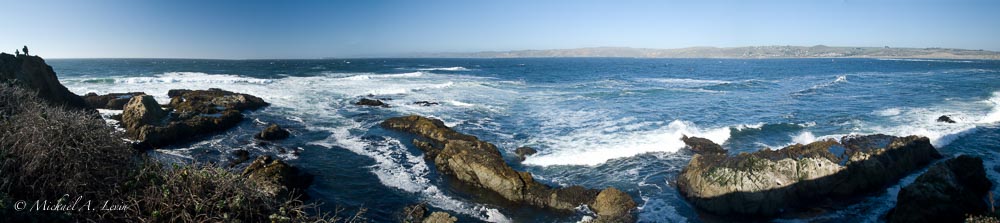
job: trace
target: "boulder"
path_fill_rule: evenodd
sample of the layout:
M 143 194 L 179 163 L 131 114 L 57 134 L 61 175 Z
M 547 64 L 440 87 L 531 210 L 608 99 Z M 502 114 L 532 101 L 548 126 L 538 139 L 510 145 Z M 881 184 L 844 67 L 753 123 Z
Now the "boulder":
M 51 104 L 81 109 L 87 109 L 88 107 L 84 100 L 79 96 L 71 92 L 57 80 L 57 76 L 53 69 L 42 58 L 35 56 L 19 55 L 17 56 L 0 52 L 0 84 L 13 84 L 37 92 L 39 97 Z
M 413 104 L 417 105 L 426 106 L 439 105 L 441 104 L 437 102 L 423 101 L 415 101 L 417 102 L 413 102 Z
M 948 116 L 944 115 L 942 115 L 935 121 L 939 122 L 952 123 L 956 123 L 956 121 L 955 121 Z
M 389 106 L 380 100 L 376 99 L 371 99 L 363 98 L 356 102 L 355 105 L 364 106 L 374 106 L 383 107 L 387 107 Z
M 516 171 L 506 164 L 499 151 L 493 144 L 480 140 L 476 137 L 459 133 L 445 126 L 441 120 L 412 115 L 402 117 L 390 118 L 380 124 L 383 128 L 396 130 L 416 134 L 424 139 L 414 139 L 414 145 L 419 149 L 425 152 L 424 158 L 432 161 L 442 174 L 450 176 L 467 185 L 484 189 L 494 193 L 512 202 L 559 210 L 570 211 L 581 205 L 593 205 L 600 191 L 576 186 L 561 188 L 554 188 L 535 181 L 530 173 L 526 172 Z M 631 212 L 626 216 L 619 216 L 611 217 L 612 213 L 602 210 L 597 213 L 617 219 L 631 219 Z M 624 207 L 634 207 L 626 202 L 617 205 Z M 634 204 L 630 197 L 619 201 L 627 200 Z
M 160 107 L 151 96 L 133 97 L 123 111 L 122 123 L 128 136 L 139 141 L 149 147 L 159 147 L 186 140 L 203 135 L 225 130 L 235 126 L 243 120 L 242 110 L 256 109 L 269 105 L 261 99 L 255 96 L 230 92 L 217 89 L 207 90 L 171 90 L 167 93 L 171 98 L 171 103 L 165 106 L 171 110 L 160 122 L 138 121 L 129 115 L 141 114 L 153 107 Z M 132 106 L 133 101 L 143 106 Z
M 962 155 L 934 165 L 921 175 L 911 184 L 901 189 L 898 193 L 896 207 L 887 216 L 888 222 L 962 222 L 969 215 L 979 215 L 989 210 L 986 198 L 992 186 L 992 182 L 987 178 L 982 159 L 966 155 Z
M 455 217 L 445 212 L 443 212 L 437 211 L 439 212 L 434 212 L 429 215 L 431 216 L 429 216 L 423 220 L 423 223 L 453 223 L 458 221 L 459 220 Z
M 306 199 L 305 189 L 313 182 L 313 176 L 302 172 L 297 168 L 289 165 L 283 161 L 276 159 L 269 155 L 263 155 L 254 160 L 251 164 L 244 169 L 242 175 L 252 181 L 257 182 L 261 191 L 274 195 L 283 196 L 294 196 L 299 195 Z
M 129 93 L 113 93 L 102 95 L 98 95 L 95 93 L 88 93 L 82 97 L 86 103 L 90 108 L 99 109 L 104 109 L 123 110 L 126 104 L 130 101 L 132 97 L 141 96 L 146 94 L 142 92 L 131 92 Z
M 232 157 L 229 162 L 228 167 L 230 168 L 234 167 L 239 164 L 249 160 L 249 156 L 250 154 L 247 150 L 241 149 L 231 152 Z
M 911 136 L 901 137 L 882 135 L 846 136 L 838 142 L 834 140 L 817 141 L 806 145 L 797 144 L 778 150 L 766 149 L 751 153 L 743 153 L 733 156 L 722 154 L 695 154 L 678 177 L 676 185 L 683 196 L 695 206 L 708 212 L 723 215 L 773 216 L 788 210 L 816 205 L 816 200 L 854 196 L 883 189 L 909 173 L 919 169 L 941 156 L 926 137 Z
M 126 131 L 135 137 L 141 134 L 145 126 L 162 126 L 168 113 L 162 109 L 152 96 L 146 95 L 142 95 L 140 96 L 131 98 L 128 103 L 124 106 L 124 110 L 122 114 L 122 124 Z
M 621 216 L 631 217 L 630 212 L 638 206 L 629 195 L 612 187 L 608 187 L 598 194 L 594 202 L 590 207 L 594 212 L 598 214 L 597 222 L 611 222 Z
M 271 124 L 261 132 L 253 136 L 256 138 L 263 140 L 279 140 L 288 138 L 290 135 L 289 131 L 282 128 L 276 124 Z
M 684 135 L 681 140 L 686 144 L 686 148 L 697 154 L 726 154 L 727 152 L 719 145 L 715 143 L 710 140 L 704 138 L 694 137 L 690 137 Z
M 520 161 L 524 161 L 526 158 L 526 157 L 534 154 L 538 151 L 530 147 L 520 147 L 516 149 L 515 150 L 515 154 L 519 157 Z

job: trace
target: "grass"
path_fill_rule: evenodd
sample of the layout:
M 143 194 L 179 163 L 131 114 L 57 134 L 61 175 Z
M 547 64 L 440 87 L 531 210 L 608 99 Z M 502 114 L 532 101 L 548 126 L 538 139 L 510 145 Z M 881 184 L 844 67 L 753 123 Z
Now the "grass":
M 134 150 L 123 140 L 124 136 L 107 125 L 96 113 L 50 105 L 37 98 L 34 92 L 0 83 L 0 179 L 0 218 L 12 222 L 75 222 L 84 221 L 107 222 L 363 222 L 364 208 L 347 217 L 339 217 L 345 210 L 340 207 L 332 213 L 319 210 L 316 203 L 305 203 L 296 196 L 279 196 L 260 191 L 260 182 L 250 180 L 220 167 L 205 165 L 165 165 Z M 30 206 L 36 200 L 71 203 L 77 197 L 94 202 L 93 208 L 100 208 L 104 201 L 125 210 L 71 211 L 34 211 L 14 210 L 17 201 L 28 201 Z

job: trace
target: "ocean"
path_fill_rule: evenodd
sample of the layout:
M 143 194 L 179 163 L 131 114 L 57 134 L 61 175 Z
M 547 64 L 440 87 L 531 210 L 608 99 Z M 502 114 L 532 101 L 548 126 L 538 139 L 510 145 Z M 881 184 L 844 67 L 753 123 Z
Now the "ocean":
M 640 206 L 639 222 L 711 222 L 715 217 L 696 211 L 677 191 L 672 183 L 691 157 L 683 151 L 682 135 L 704 137 L 722 145 L 731 153 L 749 152 L 853 134 L 926 135 L 945 157 L 967 154 L 983 157 L 989 178 L 997 185 L 1000 173 L 1000 61 L 973 60 L 873 59 L 642 59 L 620 58 L 528 58 L 524 59 L 351 59 L 289 60 L 99 59 L 49 59 L 61 82 L 76 94 L 141 91 L 154 96 L 161 104 L 168 103 L 167 90 L 217 88 L 259 96 L 273 105 L 247 114 L 247 121 L 229 131 L 150 152 L 154 157 L 172 162 L 224 163 L 232 150 L 245 149 L 254 155 L 274 154 L 317 177 L 307 193 L 327 209 L 342 207 L 349 211 L 367 207 L 366 217 L 376 222 L 394 222 L 397 214 L 405 205 L 426 202 L 432 209 L 451 212 L 464 221 L 515 222 L 575 222 L 582 219 L 585 209 L 574 213 L 556 213 L 487 201 L 444 179 L 411 143 L 413 136 L 383 129 L 377 125 L 386 118 L 414 114 L 441 119 L 450 127 L 497 145 L 514 169 L 529 171 L 540 181 L 553 185 L 580 185 L 593 188 L 616 187 L 630 194 Z M 885 190 L 843 205 L 775 221 L 875 222 L 894 206 L 897 191 L 920 175 L 917 171 Z M 293 138 L 262 145 L 251 137 L 270 123 L 276 123 L 291 130 Z M 536 148 L 539 152 L 520 163 L 512 152 L 521 145 Z M 381 98 L 389 108 L 352 105 L 364 97 Z M 948 115 L 958 123 L 936 122 L 940 115 Z M 417 101 L 438 102 L 430 106 L 418 105 Z M 292 155 L 289 150 L 301 150 L 300 156 Z

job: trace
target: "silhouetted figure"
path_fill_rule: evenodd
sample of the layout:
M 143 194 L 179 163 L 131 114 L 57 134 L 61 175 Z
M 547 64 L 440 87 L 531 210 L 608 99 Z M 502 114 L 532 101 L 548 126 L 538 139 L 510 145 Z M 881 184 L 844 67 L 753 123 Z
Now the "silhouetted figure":
M 22 51 L 23 51 L 26 56 L 30 55 L 29 54 L 29 51 L 27 47 L 28 46 L 24 46 Z
M 19 50 L 15 50 L 15 56 L 19 56 L 20 55 L 20 51 Z

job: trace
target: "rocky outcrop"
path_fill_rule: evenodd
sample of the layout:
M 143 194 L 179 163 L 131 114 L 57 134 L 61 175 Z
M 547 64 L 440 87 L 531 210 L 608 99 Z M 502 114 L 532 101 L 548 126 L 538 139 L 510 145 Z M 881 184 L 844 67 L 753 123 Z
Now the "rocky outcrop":
M 453 223 L 458 221 L 458 219 L 445 212 L 442 212 L 438 211 L 440 212 L 435 212 L 431 213 L 428 217 L 423 220 L 423 223 Z
M 272 124 L 266 128 L 261 132 L 253 136 L 256 138 L 263 140 L 279 140 L 288 138 L 290 135 L 289 131 L 282 128 L 276 124 Z
M 122 123 L 128 136 L 139 141 L 149 147 L 158 147 L 189 139 L 198 136 L 229 129 L 243 120 L 242 110 L 249 110 L 256 109 L 269 105 L 260 98 L 250 95 L 230 92 L 219 89 L 211 89 L 207 90 L 170 90 L 167 95 L 171 97 L 171 103 L 165 106 L 169 109 L 168 115 L 161 115 L 159 111 L 159 104 L 150 96 L 133 97 L 126 105 L 123 112 Z
M 609 186 L 608 188 L 600 192 L 597 196 L 593 204 L 590 206 L 593 211 L 598 214 L 596 222 L 633 221 L 632 216 L 628 213 L 637 206 L 633 199 L 628 194 Z
M 355 105 L 364 106 L 370 106 L 385 107 L 389 107 L 389 106 L 380 100 L 376 99 L 371 99 L 363 98 L 356 102 Z
M 897 197 L 897 205 L 887 216 L 888 222 L 962 222 L 966 215 L 977 215 L 987 211 L 989 207 L 985 199 L 993 183 L 987 178 L 982 159 L 966 155 L 962 155 L 934 165 L 921 175 L 911 184 L 901 189 Z
M 71 92 L 58 81 L 56 74 L 50 66 L 41 58 L 36 56 L 18 55 L 18 56 L 2 53 L 0 56 L 0 84 L 13 84 L 37 92 L 38 96 L 51 104 L 83 109 L 89 108 L 81 97 Z
M 884 135 L 846 136 L 838 142 L 834 140 L 819 141 L 805 145 L 797 144 L 778 150 L 765 149 L 752 153 L 743 153 L 733 156 L 722 154 L 695 154 L 677 179 L 677 188 L 694 206 L 716 214 L 731 215 L 773 216 L 786 210 L 810 206 L 817 199 L 851 196 L 882 189 L 909 173 L 922 167 L 941 156 L 926 137 L 911 136 L 907 137 L 898 137 Z
M 416 105 L 427 106 L 439 105 L 441 104 L 437 102 L 423 101 L 417 101 L 412 103 Z
M 250 159 L 250 155 L 249 151 L 243 149 L 239 149 L 232 152 L 231 153 L 232 156 L 230 158 L 227 165 L 230 168 L 232 168 Z
M 273 195 L 284 196 L 293 195 L 306 197 L 305 189 L 313 182 L 313 176 L 302 172 L 298 168 L 293 167 L 282 161 L 274 158 L 268 155 L 260 156 L 244 169 L 242 175 L 252 181 L 257 182 L 260 190 Z
M 521 161 L 523 161 L 527 158 L 526 157 L 534 154 L 538 151 L 530 147 L 520 147 L 516 149 L 515 148 L 515 153 Z
M 86 103 L 88 107 L 96 109 L 104 109 L 123 110 L 126 104 L 130 101 L 132 97 L 143 95 L 146 93 L 140 92 L 131 92 L 129 93 L 113 93 L 102 95 L 98 95 L 95 93 L 89 93 L 83 96 L 82 97 Z
M 939 122 L 952 123 L 957 123 L 951 117 L 944 115 L 942 115 L 935 121 Z
M 685 135 L 681 140 L 686 144 L 686 148 L 697 154 L 726 154 L 727 152 L 719 145 L 709 140 L 704 138 L 694 137 L 689 137 Z
M 568 211 L 585 204 L 593 206 L 602 191 L 575 186 L 560 188 L 554 188 L 535 181 L 530 173 L 516 171 L 506 164 L 499 151 L 493 144 L 480 140 L 476 137 L 459 133 L 445 126 L 442 121 L 418 116 L 405 116 L 387 119 L 380 125 L 385 128 L 412 133 L 424 138 L 414 140 L 414 145 L 425 152 L 425 158 L 433 161 L 438 170 L 443 174 L 454 177 L 463 183 L 491 191 L 512 202 Z M 602 209 L 596 213 L 609 219 L 631 219 L 632 212 L 636 207 L 634 202 L 626 194 L 626 198 L 607 200 L 608 203 L 619 202 L 615 204 L 625 213 L 611 211 L 616 209 Z M 617 196 L 622 195 L 612 192 L 608 192 Z M 610 188 L 604 191 L 614 190 Z
M 400 221 L 403 223 L 417 223 L 422 222 L 426 215 L 428 211 L 428 209 L 424 203 L 420 203 L 418 204 L 410 205 L 404 208 L 399 215 L 400 215 Z

